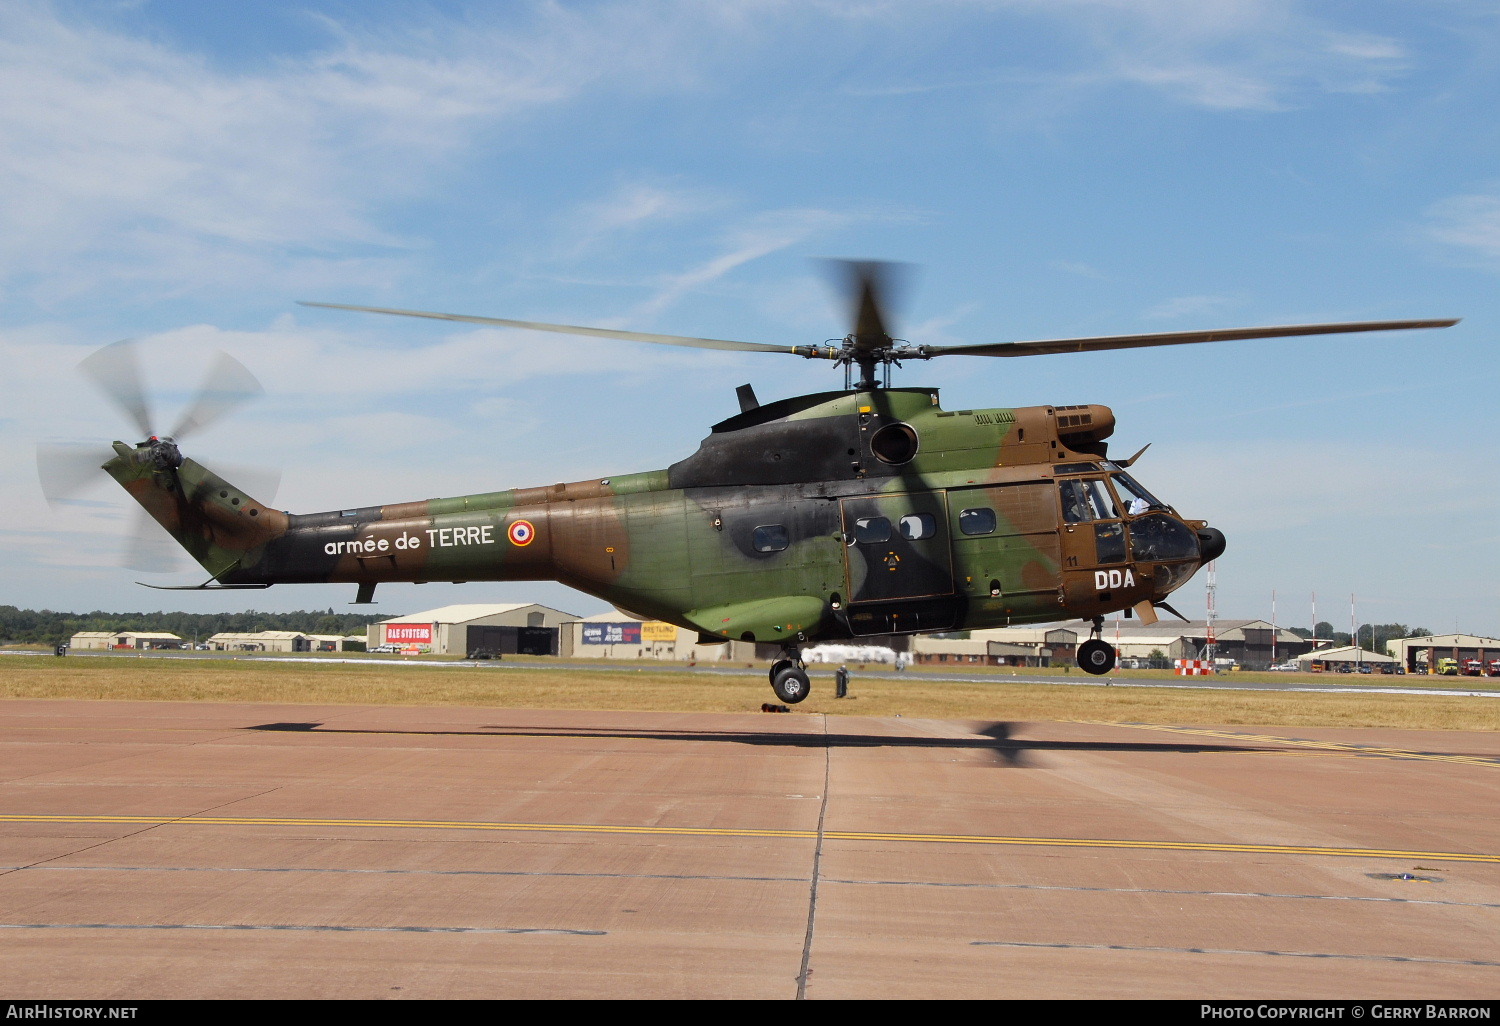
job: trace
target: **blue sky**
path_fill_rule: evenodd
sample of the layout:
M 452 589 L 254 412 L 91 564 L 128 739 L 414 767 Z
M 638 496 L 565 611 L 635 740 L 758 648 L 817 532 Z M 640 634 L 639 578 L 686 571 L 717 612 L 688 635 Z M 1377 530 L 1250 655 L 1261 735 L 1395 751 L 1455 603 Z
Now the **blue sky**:
M 8 2 L 0 11 L 0 347 L 8 382 L 0 415 L 0 603 L 71 610 L 349 608 L 352 586 L 286 586 L 240 596 L 152 593 L 133 582 L 197 583 L 193 571 L 145 577 L 116 565 L 127 509 L 105 486 L 87 504 L 48 510 L 35 479 L 36 442 L 124 438 L 132 431 L 72 370 L 86 354 L 121 337 L 139 339 L 167 423 L 218 349 L 230 351 L 266 384 L 266 398 L 187 443 L 202 460 L 279 468 L 278 507 L 305 512 L 655 469 L 691 453 L 710 424 L 735 412 L 734 386 L 749 381 L 763 400 L 841 385 L 825 364 L 305 309 L 298 299 L 392 306 L 790 344 L 842 336 L 847 315 L 818 258 L 883 258 L 915 265 L 896 317 L 900 336 L 931 345 L 1332 320 L 1464 317 L 1444 331 L 1283 340 L 1011 360 L 952 359 L 902 368 L 896 383 L 940 386 L 947 409 L 1100 402 L 1117 412 L 1116 452 L 1152 443 L 1137 476 L 1185 514 L 1220 526 L 1230 543 L 1217 568 L 1220 617 L 1270 617 L 1295 626 L 1317 616 L 1347 630 L 1351 594 L 1360 620 L 1500 634 L 1500 465 L 1493 446 L 1500 241 L 1500 11 L 1491 0 L 1034 0 L 406 3 Z M 392 614 L 454 602 L 536 600 L 587 615 L 605 605 L 552 584 L 383 586 L 376 611 Z M 1203 615 L 1202 574 L 1178 593 L 1184 614 Z

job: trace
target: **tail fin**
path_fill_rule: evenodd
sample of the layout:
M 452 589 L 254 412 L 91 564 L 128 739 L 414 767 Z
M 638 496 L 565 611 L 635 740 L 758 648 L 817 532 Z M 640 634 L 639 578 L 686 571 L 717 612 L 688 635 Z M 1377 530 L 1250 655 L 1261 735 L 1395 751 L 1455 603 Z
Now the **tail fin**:
M 288 515 L 266 506 L 200 464 L 183 457 L 172 439 L 153 437 L 134 447 L 118 440 L 112 444 L 117 455 L 102 466 L 215 580 L 258 562 L 265 544 L 287 532 Z

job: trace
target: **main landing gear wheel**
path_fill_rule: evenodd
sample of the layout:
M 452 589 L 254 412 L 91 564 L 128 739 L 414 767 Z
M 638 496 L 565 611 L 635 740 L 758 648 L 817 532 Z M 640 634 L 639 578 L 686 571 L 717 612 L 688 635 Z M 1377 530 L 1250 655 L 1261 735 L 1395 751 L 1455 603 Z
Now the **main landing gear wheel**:
M 1114 668 L 1116 658 L 1114 648 L 1100 639 L 1094 638 L 1086 641 L 1078 647 L 1077 659 L 1081 668 L 1090 674 L 1101 675 L 1108 673 Z
M 769 674 L 772 688 L 780 700 L 789 704 L 800 703 L 810 694 L 810 681 L 804 669 L 798 663 L 784 658 L 773 665 Z

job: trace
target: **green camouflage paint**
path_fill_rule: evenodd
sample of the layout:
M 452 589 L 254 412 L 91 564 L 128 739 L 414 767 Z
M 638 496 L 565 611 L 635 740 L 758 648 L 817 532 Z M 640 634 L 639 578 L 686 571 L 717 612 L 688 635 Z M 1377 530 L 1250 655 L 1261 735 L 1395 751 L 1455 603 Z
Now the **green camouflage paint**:
M 555 580 L 635 613 L 697 630 L 706 637 L 795 642 L 883 633 L 977 628 L 1101 615 L 1167 594 L 1199 566 L 1197 545 L 1156 563 L 1132 562 L 1104 569 L 1060 513 L 1055 477 L 1069 466 L 1098 466 L 1114 416 L 1103 406 L 944 411 L 930 389 L 881 389 L 804 396 L 754 408 L 718 424 L 696 453 L 665 470 L 548 486 L 304 515 L 272 510 L 163 443 L 117 444 L 107 469 L 221 586 L 346 582 L 368 587 L 384 582 Z M 1185 531 L 1205 526 L 1170 517 Z

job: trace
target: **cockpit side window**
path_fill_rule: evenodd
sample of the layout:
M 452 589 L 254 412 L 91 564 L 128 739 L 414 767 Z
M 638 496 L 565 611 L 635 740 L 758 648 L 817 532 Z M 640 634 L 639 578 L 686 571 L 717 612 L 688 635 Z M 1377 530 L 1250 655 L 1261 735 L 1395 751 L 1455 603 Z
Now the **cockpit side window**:
M 1078 523 L 1099 520 L 1119 519 L 1120 514 L 1112 496 L 1102 479 L 1079 479 L 1059 482 L 1064 519 L 1066 523 Z
M 1093 513 L 1093 519 L 1119 519 L 1120 515 L 1112 496 L 1102 479 L 1086 479 L 1083 483 L 1085 491 L 1088 496 Z
M 1086 521 L 1089 517 L 1087 504 L 1081 481 L 1075 480 L 1067 480 L 1059 482 L 1060 495 L 1065 523 L 1077 523 Z

